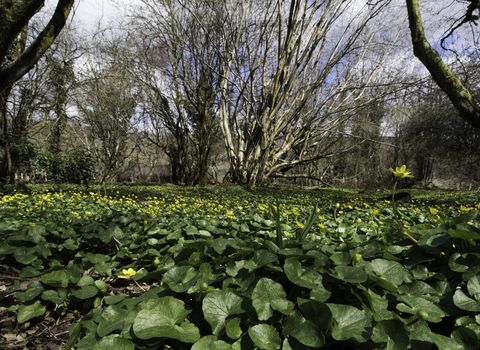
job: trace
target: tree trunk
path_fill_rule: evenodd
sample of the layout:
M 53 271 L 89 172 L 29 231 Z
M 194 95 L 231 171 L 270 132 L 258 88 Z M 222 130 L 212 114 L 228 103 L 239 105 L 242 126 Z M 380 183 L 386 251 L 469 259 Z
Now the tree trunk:
M 465 121 L 478 130 L 480 130 L 480 108 L 473 99 L 468 89 L 465 88 L 460 81 L 443 61 L 438 53 L 429 43 L 425 36 L 422 20 L 419 7 L 419 0 L 406 0 L 412 41 L 415 56 L 421 61 L 428 70 L 436 83 L 448 96 L 451 102 L 460 113 L 460 115 Z
M 0 4 L 0 31 L 2 34 L 0 37 L 0 92 L 4 91 L 9 86 L 18 80 L 28 72 L 43 55 L 53 42 L 63 28 L 73 6 L 74 0 L 58 0 L 57 6 L 53 15 L 46 27 L 38 35 L 26 50 L 10 64 L 4 65 L 8 50 L 15 39 L 22 31 L 32 17 L 44 4 L 44 0 L 32 0 L 30 1 L 14 1 L 13 6 L 7 7 L 4 0 Z
M 0 176 L 4 183 L 9 184 L 14 184 L 15 181 L 13 164 L 10 146 L 10 139 L 8 123 L 7 114 L 7 101 L 11 90 L 11 86 L 0 94 L 0 116 L 2 132 L 2 145 L 4 150 L 4 154 L 2 156 L 3 160 L 2 165 L 0 169 Z

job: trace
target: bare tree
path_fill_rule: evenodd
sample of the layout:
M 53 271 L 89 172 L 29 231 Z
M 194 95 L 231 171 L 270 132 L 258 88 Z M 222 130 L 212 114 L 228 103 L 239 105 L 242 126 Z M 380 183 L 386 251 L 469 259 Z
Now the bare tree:
M 388 43 L 378 43 L 374 21 L 388 2 L 324 1 L 289 1 L 273 0 L 260 2 L 243 0 L 235 2 L 222 2 L 223 32 L 219 48 L 223 59 L 220 74 L 220 101 L 219 114 L 226 147 L 230 163 L 231 180 L 238 183 L 264 184 L 287 170 L 333 155 L 331 145 L 337 135 L 335 130 L 350 114 L 349 109 L 353 108 L 365 89 L 371 82 L 378 65 L 388 54 Z M 384 48 L 380 53 L 378 47 Z
M 115 179 L 136 147 L 135 137 L 136 133 L 136 109 L 141 92 L 133 82 L 125 67 L 119 59 L 121 47 L 117 45 L 98 46 L 97 50 L 92 50 L 87 66 L 88 67 L 76 92 L 77 97 L 76 106 L 79 112 L 79 118 L 75 121 L 73 128 L 81 142 L 96 159 L 99 166 L 97 170 L 98 176 L 97 180 L 102 183 Z
M 143 85 L 146 97 L 144 106 L 147 119 L 145 126 L 149 140 L 164 151 L 170 159 L 173 182 L 183 182 L 187 185 L 207 185 L 209 176 L 208 169 L 211 164 L 213 145 L 219 140 L 220 130 L 217 112 L 218 96 L 218 81 L 219 59 L 214 40 L 218 37 L 221 24 L 217 20 L 214 13 L 200 1 L 190 2 L 192 14 L 173 0 L 160 1 L 142 0 L 142 6 L 134 8 L 131 24 L 136 33 L 137 50 L 136 67 L 132 72 Z M 202 18 L 202 25 L 196 22 L 197 17 Z

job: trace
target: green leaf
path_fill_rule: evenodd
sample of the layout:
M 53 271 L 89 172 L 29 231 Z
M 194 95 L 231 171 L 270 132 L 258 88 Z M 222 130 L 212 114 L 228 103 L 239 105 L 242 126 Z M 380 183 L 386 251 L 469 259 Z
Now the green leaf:
M 312 227 L 316 221 L 318 217 L 317 213 L 316 215 L 317 209 L 317 207 L 318 203 L 315 203 L 314 207 L 310 213 L 309 218 L 308 218 L 303 231 L 302 232 L 297 238 L 298 239 L 302 240 L 306 238 Z
M 297 298 L 298 308 L 299 306 L 300 311 L 305 318 L 310 321 L 323 332 L 325 328 L 330 330 L 331 326 L 332 313 L 325 303 L 316 301 L 311 299 L 307 299 Z
M 459 272 L 461 273 L 466 271 L 470 268 L 465 264 L 467 264 L 465 260 L 460 253 L 455 253 L 450 256 L 448 263 L 449 266 L 452 271 Z M 463 264 L 462 264 L 458 262 L 463 262 Z
M 309 346 L 317 348 L 322 346 L 325 344 L 325 340 L 321 330 L 316 324 L 306 319 L 302 316 L 298 310 L 294 310 L 285 320 L 283 324 L 283 335 L 287 336 L 288 335 L 293 337 L 303 344 Z
M 68 331 L 69 335 L 68 340 L 65 345 L 64 348 L 67 350 L 71 350 L 75 344 L 76 344 L 79 339 L 81 335 L 82 325 L 81 323 L 75 323 L 70 326 Z
M 167 284 L 172 291 L 179 293 L 181 293 L 186 291 L 194 285 L 197 280 L 198 274 L 193 267 L 187 266 L 176 266 L 165 273 L 162 282 Z
M 476 332 L 466 327 L 460 327 L 456 329 L 455 329 L 451 335 L 452 340 L 453 339 L 459 344 L 463 345 L 464 349 L 467 350 L 478 350 L 479 344 L 479 338 Z
M 459 224 L 466 223 L 467 223 L 474 220 L 477 216 L 479 212 L 476 210 L 472 210 L 468 212 L 459 216 L 452 220 L 449 224 L 449 226 L 455 226 Z
M 363 294 L 368 301 L 373 312 L 374 319 L 377 321 L 384 319 L 391 319 L 391 311 L 387 311 L 388 305 L 388 300 L 385 298 L 377 294 L 371 289 L 367 289 L 361 285 L 359 287 L 363 292 Z
M 28 305 L 21 305 L 18 310 L 17 319 L 18 323 L 23 323 L 35 317 L 43 315 L 46 311 L 46 308 L 42 306 L 40 301 L 36 301 L 34 304 Z
M 251 259 L 245 262 L 245 268 L 251 271 L 255 270 L 263 266 L 273 262 L 277 261 L 278 257 L 274 254 L 269 251 L 262 249 L 258 249 L 260 250 L 255 250 L 254 255 Z
M 80 287 L 92 285 L 94 284 L 94 279 L 92 277 L 88 276 L 82 276 L 77 283 L 78 286 Z
M 65 288 L 68 286 L 69 280 L 66 272 L 62 270 L 58 270 L 42 275 L 41 279 L 43 283 L 49 285 L 53 287 L 60 287 Z
M 226 333 L 229 338 L 234 339 L 239 339 L 243 333 L 243 332 L 240 325 L 241 324 L 241 320 L 238 316 L 234 318 L 229 320 L 226 325 Z
M 129 339 L 121 338 L 118 334 L 115 334 L 104 337 L 97 342 L 93 348 L 93 350 L 135 350 L 135 345 Z
M 223 290 L 219 291 L 212 291 L 206 295 L 202 303 L 202 307 L 205 318 L 212 328 L 212 333 L 218 336 L 225 326 L 226 324 L 226 319 L 230 316 L 242 313 L 245 311 L 241 308 L 242 301 L 243 299 L 232 292 L 228 290 Z
M 197 227 L 191 225 L 184 228 L 185 232 L 186 230 L 187 235 L 196 235 L 198 234 L 198 230 Z
M 107 305 L 111 305 L 116 304 L 122 301 L 127 297 L 126 294 L 122 293 L 112 296 L 106 296 L 104 300 Z
M 379 343 L 386 342 L 387 344 L 386 350 L 404 350 L 408 348 L 409 344 L 409 337 L 405 328 L 404 323 L 396 319 L 390 320 L 382 320 L 374 327 L 373 332 L 372 339 L 375 343 Z
M 107 292 L 107 288 L 105 287 L 107 287 L 106 282 L 105 282 L 101 280 L 97 280 L 95 281 L 95 285 L 101 292 L 105 293 Z
M 15 296 L 20 300 L 25 301 L 29 301 L 34 299 L 38 296 L 43 292 L 43 287 L 40 286 L 39 288 L 29 288 L 24 292 L 16 292 Z
M 422 248 L 426 252 L 430 254 L 440 254 L 444 250 L 446 243 L 453 238 L 446 232 L 436 229 L 438 230 L 432 230 L 428 233 L 422 234 L 418 241 L 418 246 Z
M 304 268 L 300 262 L 297 258 L 290 258 L 285 261 L 284 267 L 284 271 L 288 279 L 292 282 L 302 287 L 308 288 L 317 291 L 326 291 L 322 283 L 323 276 L 310 268 Z
M 362 283 L 366 281 L 368 277 L 364 270 L 362 268 L 342 265 L 337 265 L 334 269 L 334 273 L 331 273 L 331 276 L 349 283 Z
M 77 283 L 80 279 L 82 276 L 83 270 L 81 270 L 81 265 L 77 264 L 74 264 L 73 261 L 70 261 L 67 268 L 67 276 L 68 278 L 71 283 Z
M 50 301 L 57 304 L 61 304 L 65 299 L 65 298 L 60 297 L 57 292 L 58 291 L 52 290 L 45 290 L 42 294 L 41 298 L 46 301 Z
M 352 260 L 350 254 L 347 252 L 337 252 L 333 254 L 332 254 L 330 258 L 336 265 L 346 265 L 350 264 Z
M 70 238 L 60 245 L 62 246 L 68 250 L 77 250 L 79 246 L 73 239 Z
M 480 302 L 472 299 L 467 296 L 460 290 L 456 290 L 456 291 L 453 297 L 454 304 L 459 308 L 463 310 L 475 312 L 480 312 Z
M 398 298 L 403 301 L 411 307 L 409 307 L 403 303 L 397 304 L 396 308 L 400 311 L 408 313 L 415 315 L 420 311 L 425 311 L 428 315 L 428 321 L 436 323 L 441 322 L 445 314 L 437 305 L 421 297 L 410 295 L 402 295 Z
M 476 233 L 477 232 L 460 230 L 449 229 L 448 234 L 453 237 L 461 238 L 475 245 L 474 239 L 475 240 L 479 240 L 480 238 L 480 234 Z
M 395 292 L 397 291 L 397 287 L 403 282 L 405 271 L 404 267 L 400 263 L 383 259 L 375 259 L 365 265 L 365 272 L 369 275 L 371 279 L 384 288 L 390 291 Z
M 80 287 L 82 288 L 78 290 L 74 290 L 72 293 L 76 298 L 81 299 L 88 299 L 94 297 L 100 291 L 94 286 L 83 286 L 85 287 Z
M 280 312 L 286 315 L 290 314 L 294 307 L 294 305 L 291 301 L 287 300 L 287 297 L 282 285 L 268 278 L 261 278 L 258 282 L 252 294 L 252 299 L 253 306 L 257 312 L 259 320 L 268 320 L 273 314 L 272 309 Z
M 467 289 L 470 295 L 474 297 L 477 301 L 480 299 L 480 276 L 478 275 L 475 276 L 468 280 L 467 285 Z
M 434 333 L 428 333 L 429 336 L 437 347 L 441 350 L 464 350 L 464 347 L 456 342 L 454 339 L 447 337 L 446 336 Z
M 233 350 L 232 346 L 224 341 L 220 340 L 218 340 L 216 336 L 212 335 L 207 335 L 198 340 L 192 347 L 191 350 Z
M 283 236 L 281 226 L 279 210 L 278 200 L 276 197 L 275 206 L 269 203 L 270 210 L 275 220 L 276 235 L 277 241 L 277 245 L 280 249 L 284 249 Z M 256 214 L 255 213 L 254 220 L 258 222 L 263 223 L 264 220 Z
M 123 327 L 124 321 L 128 313 L 128 310 L 122 309 L 117 305 L 110 305 L 104 309 L 102 313 L 100 322 L 97 329 L 97 333 L 100 337 L 104 337 L 112 332 L 116 330 L 121 330 Z
M 20 271 L 19 277 L 24 278 L 36 277 L 41 275 L 42 273 L 35 268 L 31 266 L 27 266 L 27 267 L 22 268 L 21 273 Z M 43 266 L 40 268 L 43 269 Z
M 277 350 L 281 348 L 281 340 L 277 332 L 273 326 L 265 324 L 258 324 L 248 329 L 248 333 L 251 339 L 260 349 L 271 350 Z
M 349 305 L 336 304 L 326 303 L 332 313 L 333 325 L 332 334 L 333 338 L 340 341 L 350 339 L 352 338 L 361 343 L 369 340 L 372 333 L 372 326 L 369 318 L 364 311 L 362 311 L 354 307 Z
M 28 231 L 28 236 L 32 238 L 32 241 L 36 243 L 45 242 L 46 240 L 44 236 L 46 235 L 46 230 L 45 226 L 39 225 L 35 225 L 37 226 L 30 227 Z
M 30 248 L 22 247 L 17 247 L 14 252 L 14 256 L 17 262 L 21 263 L 22 264 L 28 265 L 32 263 L 36 260 L 37 260 L 37 256 L 32 254 L 33 252 L 34 251 Z
M 133 325 L 133 330 L 136 336 L 141 339 L 148 339 L 160 337 L 172 338 L 187 343 L 193 343 L 200 339 L 200 330 L 193 324 L 185 320 L 186 316 L 192 311 L 185 309 L 185 302 L 170 296 L 149 300 L 142 303 L 142 309 L 135 318 Z

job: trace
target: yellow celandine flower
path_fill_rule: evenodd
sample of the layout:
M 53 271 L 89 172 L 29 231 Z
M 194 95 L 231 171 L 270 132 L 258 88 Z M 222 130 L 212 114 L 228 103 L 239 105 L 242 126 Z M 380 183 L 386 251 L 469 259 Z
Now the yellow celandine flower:
M 430 213 L 433 215 L 437 214 L 439 211 L 437 209 L 431 208 L 430 209 Z
M 298 221 L 297 219 L 296 223 L 299 228 L 304 228 L 304 224 L 299 222 Z
M 393 173 L 395 177 L 402 179 L 408 177 L 409 177 L 413 178 L 414 176 L 409 173 L 411 173 L 410 169 L 407 169 L 405 164 L 401 168 L 397 167 L 396 166 L 396 170 L 391 169 L 393 168 L 388 169 Z
M 36 224 L 32 222 L 29 222 L 29 226 L 33 227 L 37 225 Z
M 140 270 L 136 271 L 132 268 L 126 269 L 122 269 L 122 274 L 123 272 L 124 276 L 118 276 L 118 278 L 131 279 L 133 279 L 135 277 L 136 273 L 140 271 L 145 268 L 142 267 Z

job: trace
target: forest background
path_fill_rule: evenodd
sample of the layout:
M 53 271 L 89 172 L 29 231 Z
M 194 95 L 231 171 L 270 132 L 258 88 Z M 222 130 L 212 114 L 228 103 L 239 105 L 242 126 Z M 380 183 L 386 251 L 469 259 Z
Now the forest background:
M 70 16 L 54 43 L 26 74 L 1 93 L 0 176 L 2 183 L 29 182 L 81 183 L 132 183 L 204 185 L 227 181 L 242 184 L 258 185 L 292 183 L 303 185 L 357 188 L 376 188 L 391 185 L 390 167 L 408 163 L 419 185 L 461 189 L 478 189 L 480 185 L 480 132 L 465 120 L 421 63 L 413 55 L 406 7 L 403 1 L 323 1 L 307 2 L 261 1 L 221 1 L 141 0 L 122 5 L 122 15 L 92 26 Z M 475 101 L 479 99 L 478 1 L 422 1 L 420 5 L 427 37 Z M 1 67 L 5 71 L 39 35 L 54 12 L 46 6 L 37 13 L 10 46 Z

